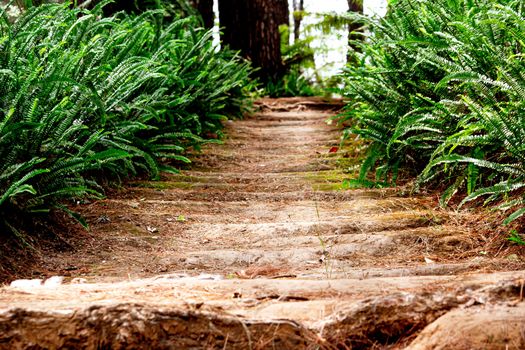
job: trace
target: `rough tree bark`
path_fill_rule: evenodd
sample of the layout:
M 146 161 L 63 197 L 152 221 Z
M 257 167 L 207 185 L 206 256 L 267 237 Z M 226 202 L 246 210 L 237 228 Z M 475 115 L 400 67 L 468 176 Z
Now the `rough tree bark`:
M 209 29 L 213 28 L 214 24 L 214 20 L 215 18 L 213 8 L 213 0 L 190 0 L 191 5 L 198 10 L 201 15 L 202 16 L 205 28 Z
M 356 58 L 354 54 L 355 52 L 359 52 L 359 48 L 352 42 L 361 38 L 360 34 L 357 33 L 360 31 L 361 24 L 357 23 L 351 23 L 348 25 L 349 33 L 349 37 L 348 37 L 350 49 L 347 56 L 347 63 L 356 63 Z M 353 12 L 363 14 L 363 0 L 348 0 L 349 12 Z
M 252 61 L 254 66 L 260 68 L 258 75 L 264 81 L 277 80 L 284 74 L 285 70 L 282 60 L 280 46 L 281 39 L 278 27 L 283 24 L 289 24 L 289 10 L 287 0 L 219 0 L 220 24 L 223 28 L 222 43 L 235 50 L 240 50 L 241 54 Z

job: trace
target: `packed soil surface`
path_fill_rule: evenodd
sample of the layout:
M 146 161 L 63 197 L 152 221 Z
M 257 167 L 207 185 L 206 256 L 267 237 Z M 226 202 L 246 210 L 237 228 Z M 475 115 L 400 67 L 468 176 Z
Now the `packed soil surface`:
M 485 215 L 438 209 L 435 194 L 410 194 L 407 188 L 377 189 L 343 189 L 342 182 L 354 175 L 363 152 L 360 140 L 352 139 L 340 148 L 341 129 L 327 120 L 338 112 L 339 102 L 316 99 L 263 99 L 256 104 L 259 111 L 243 120 L 227 121 L 224 144 L 212 143 L 193 156 L 193 165 L 178 175 L 165 175 L 161 181 L 133 181 L 104 200 L 81 204 L 76 208 L 90 223 L 90 232 L 63 233 L 70 249 L 46 252 L 32 274 L 39 279 L 63 275 L 40 286 L 38 281 L 19 281 L 0 289 L 0 348 L 94 348 L 239 349 L 525 349 L 524 265 L 520 254 L 508 254 L 506 245 L 492 250 L 494 238 L 484 226 Z

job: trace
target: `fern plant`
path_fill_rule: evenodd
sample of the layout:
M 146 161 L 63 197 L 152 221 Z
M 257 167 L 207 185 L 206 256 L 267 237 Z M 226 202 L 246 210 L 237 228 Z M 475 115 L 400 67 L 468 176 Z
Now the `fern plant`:
M 254 86 L 249 78 L 251 67 L 232 51 L 216 51 L 210 33 L 200 28 L 199 19 L 192 17 L 177 18 L 167 23 L 162 9 L 145 11 L 139 15 L 118 13 L 111 17 L 103 17 L 105 1 L 91 9 L 73 8 L 68 4 L 50 4 L 29 8 L 14 24 L 4 19 L 0 24 L 0 157 L 4 160 L 0 165 L 0 225 L 7 231 L 18 234 L 22 217 L 37 215 L 44 217 L 54 208 L 62 210 L 77 218 L 64 201 L 89 196 L 101 197 L 104 189 L 97 184 L 100 178 L 113 179 L 145 174 L 157 179 L 161 171 L 176 171 L 179 164 L 191 161 L 184 155 L 189 148 L 197 148 L 205 142 L 208 132 L 221 133 L 223 115 L 241 112 L 249 104 L 247 91 Z
M 400 0 L 391 4 L 388 14 L 383 19 L 355 16 L 367 29 L 369 34 L 365 42 L 356 42 L 358 63 L 347 67 L 343 75 L 345 82 L 343 93 L 351 102 L 339 119 L 342 123 L 350 118 L 356 121 L 350 131 L 370 141 L 369 154 L 362 167 L 361 178 L 365 179 L 369 171 L 374 170 L 378 181 L 395 182 L 399 167 L 414 170 L 413 175 L 419 175 L 417 185 L 446 184 L 441 201 L 444 206 L 456 194 L 464 194 L 462 204 L 484 197 L 486 203 L 498 203 L 500 208 L 506 210 L 515 208 L 506 221 L 510 222 L 525 213 L 522 200 L 511 196 L 524 186 L 525 165 L 524 150 L 525 122 L 524 116 L 525 79 L 523 61 L 523 49 L 525 20 L 522 2 L 513 0 L 411 1 Z

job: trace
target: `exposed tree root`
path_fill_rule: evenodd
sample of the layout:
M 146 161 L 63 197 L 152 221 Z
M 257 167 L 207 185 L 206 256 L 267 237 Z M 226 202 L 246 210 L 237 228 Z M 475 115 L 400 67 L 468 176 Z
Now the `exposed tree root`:
M 18 308 L 0 312 L 0 347 L 6 349 L 52 348 L 123 349 L 143 348 L 160 349 L 367 349 L 380 345 L 389 345 L 412 336 L 427 327 L 411 348 L 416 349 L 437 349 L 435 334 L 449 328 L 450 333 L 459 324 L 477 330 L 473 335 L 478 345 L 484 342 L 478 339 L 485 337 L 483 323 L 488 327 L 491 321 L 489 309 L 497 310 L 498 325 L 504 324 L 507 315 L 510 323 L 504 328 L 492 328 L 490 338 L 493 342 L 492 350 L 503 344 L 525 345 L 525 339 L 516 338 L 525 327 L 525 304 L 521 301 L 523 280 L 517 280 L 483 288 L 474 286 L 466 287 L 450 293 L 396 293 L 386 296 L 364 299 L 323 320 L 307 326 L 288 320 L 251 320 L 224 312 L 199 311 L 198 306 L 188 310 L 143 304 L 128 304 L 98 305 L 76 310 L 56 310 L 47 312 Z M 465 344 L 465 339 L 456 332 L 456 339 L 446 338 L 449 348 Z M 437 325 L 432 324 L 439 318 Z
M 16 309 L 0 315 L 0 347 L 7 349 L 45 348 L 96 349 L 220 349 L 264 349 L 268 348 L 287 349 L 305 349 L 316 342 L 315 335 L 292 321 L 256 321 L 244 320 L 227 315 L 193 311 L 170 310 L 169 308 L 158 308 L 137 304 L 120 304 L 109 306 L 96 306 L 73 312 L 44 312 Z

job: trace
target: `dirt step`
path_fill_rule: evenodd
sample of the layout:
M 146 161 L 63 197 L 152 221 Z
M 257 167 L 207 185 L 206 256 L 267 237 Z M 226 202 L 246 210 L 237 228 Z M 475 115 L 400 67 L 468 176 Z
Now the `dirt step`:
M 350 201 L 356 198 L 368 198 L 372 199 L 385 197 L 387 192 L 378 192 L 363 190 L 350 192 L 341 190 L 321 191 L 313 189 L 311 185 L 300 189 L 294 188 L 288 189 L 282 187 L 278 193 L 256 191 L 250 192 L 238 191 L 232 192 L 224 189 L 210 188 L 206 188 L 206 190 L 177 189 L 171 188 L 167 191 L 163 189 L 154 189 L 152 185 L 147 188 L 127 187 L 125 192 L 121 191 L 117 194 L 119 198 L 137 202 L 145 198 L 162 200 L 226 202 L 252 202 L 256 200 L 267 203 L 276 202 L 287 203 L 293 201 L 309 200 L 313 201 L 334 202 L 339 202 Z M 83 207 L 80 206 L 75 209 L 81 211 Z
M 272 189 L 276 189 L 282 192 L 295 192 L 301 190 L 333 191 L 342 189 L 342 181 L 319 181 L 306 184 L 302 181 L 287 181 L 278 179 L 274 181 L 246 181 L 242 180 L 235 182 L 216 182 L 166 181 L 157 182 L 153 183 L 149 182 L 135 182 L 133 186 L 145 188 L 152 188 L 160 190 L 180 189 L 191 190 L 201 190 L 205 189 L 241 192 L 268 192 Z
M 444 229 L 439 227 L 445 220 L 437 216 L 430 216 L 428 212 L 400 212 L 376 214 L 372 214 L 368 217 L 363 217 L 357 214 L 347 216 L 334 214 L 321 220 L 309 216 L 302 213 L 289 214 L 278 212 L 260 212 L 252 211 L 250 216 L 243 216 L 242 211 L 226 213 L 224 209 L 214 208 L 209 211 L 217 213 L 197 213 L 175 207 L 169 211 L 167 206 L 156 205 L 148 207 L 149 213 L 143 214 L 140 210 L 126 207 L 111 208 L 107 205 L 102 212 L 96 212 L 90 216 L 85 215 L 94 228 L 102 231 L 115 230 L 120 224 L 123 231 L 136 231 L 151 226 L 156 227 L 158 233 L 172 234 L 184 232 L 194 232 L 204 239 L 208 237 L 208 233 L 218 232 L 221 239 L 238 234 L 241 240 L 242 236 L 253 237 L 253 241 L 258 239 L 257 234 L 262 234 L 261 239 L 271 235 L 299 235 L 308 234 L 323 237 L 327 235 L 343 235 L 361 233 L 371 233 L 388 230 L 404 230 L 413 228 L 434 227 L 435 235 L 439 235 Z M 461 232 L 467 236 L 470 230 L 450 228 L 452 233 Z M 200 222 L 213 219 L 217 222 L 213 224 L 200 224 Z M 334 220 L 339 223 L 334 226 Z M 421 236 L 413 236 L 417 239 Z
M 344 222 L 351 220 L 363 222 L 363 226 L 367 226 L 366 222 L 372 223 L 379 221 L 388 222 L 398 220 L 402 222 L 406 220 L 422 224 L 418 226 L 438 224 L 443 222 L 447 216 L 453 216 L 446 212 L 439 213 L 423 207 L 424 203 L 411 200 L 393 199 L 356 199 L 351 201 L 334 204 L 321 201 L 298 201 L 290 202 L 285 205 L 278 203 L 254 202 L 237 202 L 229 201 L 219 206 L 215 203 L 202 201 L 188 201 L 145 199 L 134 202 L 118 199 L 109 199 L 98 203 L 110 210 L 117 211 L 121 210 L 130 213 L 137 211 L 144 211 L 149 212 L 153 215 L 162 215 L 181 211 L 187 214 L 191 213 L 196 216 L 208 214 L 222 214 L 230 217 L 237 216 L 249 220 L 256 218 L 269 216 L 275 222 L 285 221 L 291 224 L 297 221 L 324 221 L 334 219 Z M 217 222 L 221 222 L 219 216 Z

